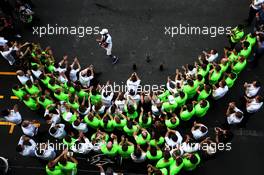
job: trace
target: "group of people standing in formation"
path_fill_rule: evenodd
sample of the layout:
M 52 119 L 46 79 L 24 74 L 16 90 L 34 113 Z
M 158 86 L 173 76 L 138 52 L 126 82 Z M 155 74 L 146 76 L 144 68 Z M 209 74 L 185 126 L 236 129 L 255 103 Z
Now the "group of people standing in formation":
M 82 69 L 77 57 L 70 64 L 68 57 L 64 56 L 60 62 L 55 62 L 51 48 L 42 49 L 38 44 L 31 43 L 19 44 L 15 42 L 8 48 L 15 52 L 0 52 L 8 60 L 23 62 L 23 68 L 17 71 L 17 77 L 20 83 L 12 88 L 12 92 L 31 110 L 43 115 L 43 118 L 49 126 L 48 130 L 49 140 L 55 139 L 66 146 L 64 150 L 57 150 L 39 136 L 43 125 L 36 121 L 27 120 L 22 118 L 16 105 L 11 109 L 2 110 L 2 115 L 4 119 L 21 126 L 23 133 L 16 148 L 17 152 L 23 156 L 36 157 L 46 162 L 46 174 L 51 175 L 62 175 L 77 174 L 78 164 L 76 156 L 83 155 L 87 157 L 96 154 L 102 154 L 116 162 L 131 161 L 136 164 L 146 162 L 148 174 L 163 175 L 174 175 L 184 171 L 193 171 L 201 163 L 219 152 L 217 144 L 229 144 L 233 136 L 229 126 L 242 124 L 247 116 L 258 111 L 263 106 L 263 99 L 259 94 L 261 87 L 259 80 L 244 84 L 244 104 L 240 110 L 234 101 L 229 103 L 223 125 L 214 128 L 213 132 L 209 134 L 209 129 L 204 123 L 207 117 L 207 113 L 213 101 L 221 99 L 227 94 L 248 64 L 254 64 L 263 52 L 264 46 L 264 36 L 261 30 L 245 34 L 243 27 L 239 25 L 232 30 L 229 39 L 231 47 L 225 48 L 223 58 L 221 58 L 216 50 L 201 53 L 196 62 L 182 67 L 182 70 L 177 69 L 175 78 L 168 77 L 165 90 L 160 90 L 153 92 L 143 92 L 139 90 L 141 83 L 139 76 L 134 72 L 126 82 L 127 92 L 114 92 L 110 81 L 103 86 L 99 85 L 95 68 L 91 65 Z M 110 174 L 103 171 L 103 165 L 97 164 L 102 174 Z M 261 7 L 256 13 L 257 17 L 261 16 Z M 113 58 L 115 62 L 116 58 L 109 53 Z

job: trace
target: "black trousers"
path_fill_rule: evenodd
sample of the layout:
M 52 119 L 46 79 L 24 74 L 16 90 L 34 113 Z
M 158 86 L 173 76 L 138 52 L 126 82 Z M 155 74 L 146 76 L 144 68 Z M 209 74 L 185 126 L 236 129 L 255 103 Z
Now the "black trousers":
M 259 11 L 255 9 L 251 6 L 250 6 L 248 20 L 248 24 L 251 24 L 255 18 L 256 14 L 256 13 Z

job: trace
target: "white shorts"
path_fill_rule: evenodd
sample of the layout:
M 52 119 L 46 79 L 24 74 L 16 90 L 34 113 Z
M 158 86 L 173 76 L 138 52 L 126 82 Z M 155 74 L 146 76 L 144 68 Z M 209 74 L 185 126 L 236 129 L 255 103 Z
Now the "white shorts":
M 112 55 L 112 45 L 109 45 L 106 49 L 105 47 L 106 53 L 107 56 Z

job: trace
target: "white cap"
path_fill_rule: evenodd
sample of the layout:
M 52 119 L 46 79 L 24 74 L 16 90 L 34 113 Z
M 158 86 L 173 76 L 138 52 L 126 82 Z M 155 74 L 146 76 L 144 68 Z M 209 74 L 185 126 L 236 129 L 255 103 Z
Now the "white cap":
M 171 94 L 168 98 L 169 103 L 171 104 L 175 103 L 175 100 L 173 96 Z
M 100 33 L 101 35 L 106 34 L 108 33 L 108 29 L 104 29 L 106 28 L 102 29 Z

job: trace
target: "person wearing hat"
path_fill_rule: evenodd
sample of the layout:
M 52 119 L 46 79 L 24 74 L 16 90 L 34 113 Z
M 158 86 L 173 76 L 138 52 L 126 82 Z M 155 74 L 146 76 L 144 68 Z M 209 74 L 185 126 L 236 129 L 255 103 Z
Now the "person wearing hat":
M 108 32 L 108 29 L 105 28 L 101 30 L 100 34 L 102 35 L 101 38 L 96 40 L 97 41 L 98 41 L 100 46 L 106 50 L 106 55 L 110 57 L 112 60 L 112 64 L 116 64 L 118 60 L 118 58 L 116 56 L 112 55 L 112 38 Z
M 175 102 L 175 98 L 171 95 L 169 95 L 168 98 L 168 102 L 163 103 L 162 106 L 162 110 L 165 112 L 173 112 L 177 107 L 178 106 L 176 100 Z

